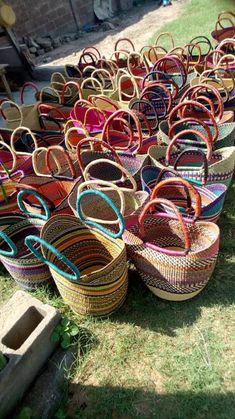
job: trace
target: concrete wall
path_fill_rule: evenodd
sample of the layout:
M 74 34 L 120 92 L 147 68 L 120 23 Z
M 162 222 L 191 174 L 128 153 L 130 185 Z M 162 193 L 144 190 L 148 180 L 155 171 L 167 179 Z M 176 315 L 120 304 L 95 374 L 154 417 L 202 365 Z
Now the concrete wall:
M 76 31 L 77 27 L 73 16 L 70 4 L 70 0 L 8 0 L 7 3 L 12 6 L 16 14 L 17 20 L 14 27 L 14 31 L 18 37 L 22 37 L 26 35 L 36 35 L 45 36 L 49 34 L 58 35 Z M 79 27 L 81 27 L 87 23 L 91 23 L 94 21 L 93 0 L 72 0 L 75 16 Z

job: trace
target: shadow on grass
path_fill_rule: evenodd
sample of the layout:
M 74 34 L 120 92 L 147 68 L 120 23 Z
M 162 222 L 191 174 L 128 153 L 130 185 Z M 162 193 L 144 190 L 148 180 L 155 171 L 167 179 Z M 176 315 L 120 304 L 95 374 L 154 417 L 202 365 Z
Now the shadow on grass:
M 223 394 L 199 392 L 195 394 L 191 392 L 179 392 L 175 394 L 158 394 L 153 391 L 148 391 L 138 388 L 128 388 L 104 386 L 99 387 L 74 384 L 70 388 L 69 395 L 70 399 L 65 410 L 65 418 L 80 418 L 84 419 L 88 418 L 117 419 L 142 418 L 177 419 L 189 418 L 198 419 L 225 419 L 234 417 L 235 413 L 234 393 L 230 392 Z

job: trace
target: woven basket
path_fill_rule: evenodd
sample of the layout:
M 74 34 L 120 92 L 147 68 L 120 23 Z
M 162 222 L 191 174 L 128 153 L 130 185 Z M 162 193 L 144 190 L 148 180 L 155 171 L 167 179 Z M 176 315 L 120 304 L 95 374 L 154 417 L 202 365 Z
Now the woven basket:
M 216 140 L 213 144 L 213 151 L 224 147 L 234 146 L 235 142 L 235 123 L 228 123 L 224 124 L 218 125 L 218 136 Z M 185 122 L 182 119 L 180 125 L 174 127 L 174 133 L 177 134 L 181 131 L 187 129 L 194 129 L 203 133 L 205 132 L 203 126 L 195 123 Z M 161 121 L 159 125 L 159 134 L 162 140 L 165 144 L 169 144 L 171 140 L 169 137 L 169 125 L 168 121 Z M 182 140 L 181 147 L 194 146 L 200 146 L 205 147 L 205 143 L 202 142 L 193 134 L 188 138 L 188 142 Z M 209 128 L 213 137 L 215 133 L 215 129 L 212 126 L 208 125 Z
M 129 231 L 125 231 L 123 238 L 127 247 L 128 254 L 144 282 L 153 293 L 159 297 L 168 300 L 177 301 L 181 301 L 189 299 L 199 294 L 208 282 L 213 272 L 216 262 L 219 246 L 219 229 L 216 224 L 208 222 L 185 222 L 177 209 L 173 203 L 164 199 L 157 198 L 151 201 L 147 204 L 139 218 L 139 222 L 131 227 Z M 153 215 L 147 213 L 152 206 L 159 204 L 168 205 L 175 213 L 176 217 L 169 214 Z
M 70 306 L 72 310 L 79 314 L 88 314 L 96 316 L 108 315 L 117 310 L 123 303 L 126 297 L 128 284 L 128 274 L 126 260 L 126 251 L 124 242 L 118 238 L 114 239 L 105 235 L 100 231 L 91 228 L 73 216 L 53 216 L 46 224 L 43 229 L 40 241 L 37 237 L 36 239 L 42 245 L 43 257 L 37 252 L 37 256 L 48 264 L 52 275 L 56 283 L 58 289 L 64 301 Z M 30 238 L 26 239 L 26 243 L 33 250 L 32 244 L 35 240 L 34 235 Z M 117 216 L 122 217 L 117 209 Z M 124 226 L 118 235 L 122 234 Z M 103 194 L 105 199 L 109 199 Z M 79 198 L 82 199 L 82 193 Z M 72 270 L 73 274 L 68 272 Z
M 214 184 L 202 187 L 194 185 L 184 179 L 177 177 L 173 177 L 159 182 L 154 188 L 151 194 L 151 199 L 158 198 L 163 198 L 169 200 L 179 207 L 178 208 L 187 219 L 204 221 L 217 222 L 222 211 L 227 188 L 224 184 Z M 165 211 L 172 213 L 171 209 L 164 207 Z
M 182 152 L 173 150 L 171 153 L 172 148 L 182 134 L 191 134 L 193 130 L 185 130 L 175 136 L 168 147 L 162 146 L 154 146 L 150 147 L 149 154 L 153 164 L 161 170 L 167 168 L 167 167 L 176 169 L 181 176 L 190 180 L 205 184 L 222 183 L 228 187 L 233 177 L 235 158 L 235 147 L 226 147 L 213 151 L 211 149 L 211 144 L 207 141 L 207 156 L 204 160 L 204 165 L 201 167 L 202 156 L 203 156 L 199 149 L 186 149 Z M 197 134 L 201 136 L 202 142 L 204 137 L 198 130 Z M 205 167 L 208 173 L 205 179 Z M 180 159 L 181 166 L 177 167 Z
M 16 171 L 13 173 L 8 175 L 2 176 L 1 175 L 0 188 L 0 214 L 3 213 L 7 212 L 11 213 L 14 212 L 18 212 L 17 197 L 16 186 L 20 180 L 24 175 L 25 174 L 21 171 Z
M 93 188 L 90 190 L 96 189 L 104 191 L 107 196 L 112 200 L 120 211 L 126 223 L 130 222 L 135 216 L 139 214 L 149 198 L 148 192 L 138 191 L 139 192 L 129 191 L 124 187 L 124 190 L 116 185 L 109 182 L 96 180 L 81 183 L 78 188 L 71 193 L 69 197 L 69 204 L 75 216 L 78 216 L 77 209 L 77 200 L 82 191 L 87 188 Z M 118 227 L 118 220 L 115 219 L 113 210 L 102 197 L 90 193 L 86 198 L 83 198 L 82 209 L 86 218 L 108 226 L 117 231 Z M 95 215 L 96 218 L 94 220 L 94 208 L 96 208 Z
M 31 234 L 39 235 L 46 220 L 49 218 L 50 214 L 46 205 L 34 191 L 21 191 L 18 195 L 18 203 L 21 210 L 24 211 L 24 207 L 21 206 L 23 193 L 33 194 L 44 207 L 46 212 L 45 215 L 30 214 L 30 218 L 22 219 L 15 223 L 16 217 L 13 215 L 11 223 L 7 217 L 4 222 L 9 226 L 2 231 L 0 231 L 0 260 L 16 282 L 16 283 L 25 288 L 35 288 L 50 283 L 52 280 L 49 270 L 46 264 L 39 261 L 24 244 L 24 238 Z M 10 212 L 9 215 L 11 217 Z

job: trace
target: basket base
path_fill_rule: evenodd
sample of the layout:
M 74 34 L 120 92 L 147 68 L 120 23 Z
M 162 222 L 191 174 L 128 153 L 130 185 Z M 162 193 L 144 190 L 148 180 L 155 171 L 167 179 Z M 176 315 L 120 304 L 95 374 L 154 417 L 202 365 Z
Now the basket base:
M 183 301 L 191 299 L 196 296 L 202 291 L 205 286 L 205 285 L 201 288 L 198 290 L 194 292 L 181 294 L 177 294 L 169 292 L 147 285 L 147 286 L 152 292 L 154 294 L 158 297 L 165 300 L 172 301 Z

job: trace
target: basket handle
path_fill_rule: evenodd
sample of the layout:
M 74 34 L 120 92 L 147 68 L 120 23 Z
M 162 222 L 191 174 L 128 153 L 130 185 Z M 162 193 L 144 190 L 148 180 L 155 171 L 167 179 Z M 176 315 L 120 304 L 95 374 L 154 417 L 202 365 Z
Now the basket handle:
M 87 83 L 91 82 L 92 86 L 90 89 L 95 89 L 95 86 L 96 84 L 98 87 L 99 88 L 95 90 L 98 90 L 99 92 L 99 94 L 104 95 L 104 89 L 101 82 L 97 79 L 91 76 L 84 79 L 81 84 L 81 91 L 82 93 L 84 88 L 85 90 L 86 88 L 87 87 L 85 87 Z M 83 92 L 81 98 L 82 97 L 83 99 Z M 89 88 L 89 87 L 87 88 L 88 90 Z
M 119 156 L 113 148 L 107 143 L 101 140 L 91 137 L 92 138 L 86 138 L 80 141 L 77 146 L 77 157 L 82 173 L 85 169 L 85 167 L 83 163 L 81 154 L 82 148 L 85 144 L 89 144 L 89 143 L 99 146 L 103 147 L 110 151 L 114 157 L 116 162 L 121 166 L 123 165 Z
M 3 256 L 8 257 L 12 257 L 16 256 L 17 252 L 18 252 L 17 248 L 15 244 L 5 232 L 0 230 L 0 238 L 4 240 L 7 244 L 8 245 L 10 250 L 6 250 L 0 249 L 0 255 Z
M 137 191 L 137 184 L 135 180 L 132 175 L 128 172 L 128 170 L 116 162 L 111 160 L 102 158 L 103 159 L 98 159 L 90 162 L 86 167 L 83 173 L 83 176 L 85 180 L 90 180 L 90 177 L 89 172 L 90 168 L 101 163 L 105 163 L 115 167 L 119 169 L 126 177 L 131 183 L 133 188 L 132 189 L 124 187 L 120 187 L 120 188 L 122 191 L 135 192 Z M 117 181 L 112 181 L 112 183 L 115 183 L 119 181 Z M 123 181 L 123 176 L 122 179 L 118 179 L 122 181 Z
M 111 92 L 115 91 L 116 87 L 115 82 L 115 77 L 112 76 L 109 70 L 102 68 L 97 68 L 99 69 L 95 69 L 92 73 L 92 78 L 100 77 L 98 79 L 98 80 L 103 82 L 103 90 L 107 92 Z M 105 86 L 105 79 L 111 82 L 111 89 L 106 89 Z
M 174 204 L 170 201 L 166 199 L 160 198 L 156 198 L 151 200 L 147 203 L 139 217 L 140 236 L 144 239 L 145 235 L 144 224 L 144 220 L 147 213 L 154 205 L 161 204 L 168 206 L 173 210 L 178 220 L 182 230 L 184 236 L 185 246 L 185 251 L 178 251 L 165 249 L 155 245 L 148 243 L 145 244 L 154 250 L 171 255 L 186 256 L 190 249 L 190 236 L 185 224 L 184 220 L 180 212 Z M 175 219 L 172 215 L 168 214 L 161 215 L 161 217 Z M 154 217 L 157 217 L 157 214 L 154 214 Z
M 187 80 L 187 72 L 185 66 L 179 57 L 166 55 L 166 56 L 159 59 L 154 65 L 152 70 L 154 71 L 157 70 L 163 71 L 167 74 L 172 78 L 171 74 L 168 74 L 166 67 L 168 61 L 173 63 L 173 67 L 176 67 L 178 70 L 182 78 L 182 81 L 181 85 L 178 85 L 179 88 L 182 88 L 185 84 Z
M 64 84 L 61 94 L 61 102 L 63 105 L 65 101 L 65 97 L 66 91 L 71 86 L 76 88 L 80 98 L 83 98 L 82 89 L 80 85 L 76 82 L 71 80 Z M 71 93 L 70 97 L 72 95 Z
M 162 97 L 162 99 L 165 103 L 166 99 L 164 95 L 164 93 L 167 97 L 168 101 L 167 109 L 167 113 L 171 110 L 173 101 L 172 95 L 168 88 L 161 82 L 156 81 L 158 82 L 152 81 L 154 82 L 150 82 L 144 89 L 143 87 L 141 98 L 146 92 L 150 91 L 154 91 L 155 92 Z M 163 90 L 163 92 L 160 91 Z M 154 73 L 156 72 L 151 72 Z
M 160 99 L 162 105 L 164 109 L 163 112 L 164 113 L 160 115 L 162 119 L 165 118 L 168 112 L 168 110 L 169 106 L 167 106 L 163 95 L 158 92 L 154 91 L 156 90 L 151 90 L 148 86 L 142 91 L 142 93 L 140 97 L 141 100 L 145 100 L 149 101 L 154 107 L 154 105 L 151 100 L 154 100 L 154 98 L 158 100 Z M 155 107 L 155 111 L 157 112 L 157 110 Z
M 17 203 L 20 210 L 25 214 L 32 218 L 37 218 L 41 219 L 45 221 L 49 220 L 51 214 L 48 206 L 46 202 L 42 197 L 36 190 L 30 189 L 22 189 L 24 190 L 20 190 L 17 196 Z M 40 214 L 32 213 L 27 210 L 23 201 L 23 197 L 25 194 L 32 195 L 38 199 L 38 200 L 45 212 L 45 214 Z
M 51 116 L 50 114 L 52 112 L 58 116 L 52 116 L 55 119 L 57 118 L 58 120 L 63 122 L 67 119 L 61 109 L 50 104 L 39 103 L 38 106 L 38 110 L 40 114 L 40 115 L 47 116 Z
M 93 45 L 88 47 L 87 47 L 82 50 L 83 54 L 89 52 L 87 53 L 91 53 L 91 54 L 96 57 L 97 61 L 100 59 L 101 59 L 101 55 L 99 50 L 94 46 Z
M 94 106 L 90 106 L 86 111 L 84 117 L 84 121 L 83 123 L 85 126 L 90 123 L 88 121 L 88 116 L 91 115 L 91 112 L 96 113 L 98 117 L 98 121 L 100 124 L 104 123 L 107 119 L 107 117 L 104 112 L 100 109 Z M 90 124 L 92 125 L 92 120 Z M 103 121 L 102 119 L 103 116 Z
M 219 17 L 217 21 L 215 26 L 215 30 L 217 31 L 221 29 L 225 29 L 230 26 L 223 26 L 221 22 L 229 22 L 232 28 L 234 27 L 234 24 L 231 18 L 227 17 Z M 235 32 L 235 27 L 234 29 L 234 34 Z
M 155 108 L 151 102 L 147 100 L 143 99 L 135 99 L 129 103 L 129 106 L 130 110 L 139 112 L 140 114 L 144 115 L 149 124 L 150 124 L 151 132 L 157 130 L 159 122 L 159 120 L 157 112 Z M 151 111 L 151 116 L 146 115 L 147 111 L 150 107 Z M 151 124 L 155 119 L 155 124 L 153 127 Z M 141 106 L 142 104 L 142 108 Z M 144 106 L 144 110 L 143 108 Z
M 46 173 L 40 173 L 37 166 L 37 160 L 40 155 L 40 154 L 44 153 L 44 161 L 45 163 L 45 158 L 47 150 L 47 147 L 39 147 L 33 151 L 32 156 L 32 164 L 35 175 L 40 176 L 47 177 L 51 177 L 51 175 Z
M 157 46 L 162 46 L 158 44 L 158 43 L 160 39 L 160 38 L 165 37 L 169 38 L 171 45 L 172 49 L 173 48 L 175 47 L 175 43 L 172 35 L 170 32 L 163 32 L 159 34 L 156 39 L 154 45 Z
M 86 224 L 95 227 L 104 233 L 112 238 L 119 238 L 123 235 L 125 228 L 125 222 L 121 213 L 112 200 L 104 193 L 99 190 L 93 189 L 91 190 L 87 190 L 81 193 L 78 197 L 77 201 L 76 210 L 80 219 Z M 81 209 L 81 202 L 84 197 L 89 195 L 93 195 L 93 194 L 100 197 L 101 198 L 111 207 L 117 216 L 119 220 L 120 228 L 118 232 L 114 233 L 103 226 L 98 224 L 97 222 L 87 219 L 85 217 Z
M 202 104 L 201 103 L 194 100 L 187 100 L 183 102 L 181 102 L 173 108 L 169 115 L 168 121 L 169 127 L 174 123 L 174 117 L 176 117 L 178 113 L 181 109 L 183 110 L 191 106 L 195 106 L 201 110 L 207 115 L 209 120 L 211 120 L 215 130 L 213 141 L 215 141 L 219 134 L 218 130 L 218 126 L 214 117 L 210 111 Z M 179 114 L 180 118 L 185 117 L 181 115 L 183 114 Z
M 190 134 L 194 134 L 198 136 L 202 141 L 206 143 L 207 149 L 207 153 L 206 157 L 208 161 L 210 161 L 212 156 L 212 145 L 208 138 L 204 136 L 201 132 L 193 129 L 186 129 L 176 134 L 170 143 L 167 148 L 166 155 L 166 163 L 168 166 L 170 159 L 170 155 L 172 148 L 175 143 L 177 143 L 177 140 L 183 136 Z
M 10 100 L 2 100 L 0 104 L 0 111 L 2 116 L 8 123 L 17 122 L 19 121 L 19 126 L 21 126 L 23 122 L 24 117 L 21 109 L 16 103 Z M 3 110 L 4 105 L 11 105 L 11 106 L 16 108 L 19 114 L 19 118 L 17 119 L 8 119 Z
M 61 152 L 64 158 L 64 162 L 65 160 L 68 164 L 68 167 L 70 171 L 71 175 L 70 177 L 66 177 L 67 180 L 72 180 L 76 179 L 76 172 L 72 161 L 70 157 L 68 152 L 61 146 L 57 146 L 56 145 L 52 146 L 49 146 L 46 153 L 45 159 L 47 168 L 50 173 L 54 178 L 59 179 L 61 178 L 64 179 L 66 178 L 64 176 L 60 176 L 59 174 L 61 170 L 61 166 L 56 158 L 53 154 L 53 150 L 54 152 L 56 150 Z M 52 155 L 53 159 L 56 164 L 58 170 L 57 174 L 53 174 L 53 172 L 50 161 L 50 155 Z
M 60 252 L 53 246 L 42 238 L 34 235 L 30 235 L 25 238 L 25 244 L 34 255 L 42 262 L 48 265 L 52 269 L 54 270 L 60 275 L 72 282 L 78 282 L 80 278 L 80 272 L 76 266 L 64 255 Z M 73 273 L 73 274 L 66 272 L 61 269 L 56 265 L 45 257 L 33 246 L 33 242 L 37 243 L 44 247 L 52 253 L 68 267 Z
M 185 188 L 187 195 L 187 205 L 189 206 L 188 194 L 190 198 L 190 195 L 195 197 L 195 207 L 194 212 L 195 210 L 194 221 L 195 221 L 200 217 L 201 213 L 201 196 L 197 189 L 191 184 L 186 180 L 180 177 L 173 177 L 175 178 L 171 178 L 163 180 L 156 185 L 153 190 L 150 199 L 151 200 L 158 197 L 159 192 L 163 187 L 171 185 L 175 185 L 176 186 L 180 184 Z M 190 207 L 188 208 L 192 207 L 191 204 L 191 197 L 190 199 Z
M 30 87 L 35 90 L 36 94 L 39 93 L 38 87 L 34 83 L 30 82 L 26 82 L 22 87 L 20 94 L 20 100 L 22 105 L 24 105 L 24 93 L 26 88 Z
M 60 95 L 58 91 L 52 87 L 48 86 L 45 86 L 47 87 L 42 88 L 40 92 L 40 99 L 39 99 L 41 103 L 44 103 L 43 97 L 43 93 L 44 95 L 47 91 L 52 97 L 54 94 L 55 98 L 56 96 L 57 102 L 55 102 L 61 104 L 61 99 Z
M 198 148 L 197 149 L 193 148 L 190 148 L 183 150 L 177 157 L 174 164 L 174 170 L 177 170 L 177 167 L 179 162 L 183 156 L 185 154 L 186 154 L 191 151 L 195 152 L 196 150 L 196 153 L 201 155 L 203 163 L 204 171 L 204 177 L 203 184 L 204 186 L 207 182 L 208 176 L 208 161 L 205 154 L 204 155 L 203 151 Z M 197 183 L 199 182 L 194 182 Z
M 80 79 L 82 78 L 82 74 L 78 66 L 71 64 L 65 64 L 64 68 L 64 72 L 67 78 L 75 78 Z M 72 69 L 72 73 L 71 75 L 71 71 Z M 74 73 L 75 70 L 75 75 Z
M 21 152 L 16 150 L 15 148 L 15 144 L 16 138 L 15 140 L 16 133 L 18 133 L 20 131 L 26 131 L 31 137 L 33 141 L 35 149 L 39 148 L 38 147 L 37 141 L 35 136 L 32 131 L 28 128 L 23 126 L 19 126 L 12 132 L 10 140 L 10 144 L 11 148 L 17 157 L 18 156 L 23 155 L 27 155 L 31 156 L 33 154 L 29 152 Z
M 114 51 L 123 51 L 119 49 L 118 50 L 118 46 L 121 42 L 125 42 L 129 44 L 130 44 L 130 45 L 132 49 L 132 51 L 135 51 L 135 48 L 133 42 L 128 38 L 119 38 L 116 42 L 115 44 Z M 130 52 L 128 51 L 124 49 L 123 52 Z
M 129 109 L 120 109 L 116 111 L 106 120 L 106 121 L 103 129 L 101 139 L 111 145 L 108 133 L 110 132 L 110 128 L 112 125 L 113 121 L 118 118 L 123 118 L 123 116 L 127 115 L 132 118 L 135 124 L 136 129 L 138 138 L 139 139 L 138 144 L 136 151 L 136 153 L 138 152 L 142 145 L 143 138 L 142 133 L 141 124 L 135 113 Z M 131 138 L 127 147 L 118 147 L 117 149 L 123 150 L 127 150 L 131 145 L 130 143 L 132 139 Z
M 65 130 L 65 143 L 66 149 L 70 152 L 75 152 L 76 148 L 80 141 L 81 141 L 89 136 L 89 134 L 87 130 L 83 124 L 80 125 L 79 128 L 74 126 L 69 128 L 68 130 Z M 77 136 L 78 136 L 77 143 L 76 145 L 71 144 L 69 138 L 71 132 L 76 132 Z M 83 136 L 82 137 L 82 138 L 79 137 Z
M 98 189 L 102 191 L 114 190 L 118 193 L 120 200 L 120 212 L 123 216 L 125 213 L 125 199 L 123 191 L 115 184 L 106 181 L 100 180 L 89 180 L 91 181 L 86 181 L 82 183 L 78 186 L 77 193 L 77 199 L 82 192 L 84 188 L 91 186 L 93 186 L 92 189 Z M 101 224 L 114 224 L 118 221 L 110 221 L 97 219 L 89 217 L 90 220 L 97 222 Z M 99 188 L 93 187 L 96 186 L 100 186 L 100 185 L 105 187 Z
M 10 175 L 15 169 L 16 171 L 17 161 L 16 155 L 15 153 L 9 145 L 3 141 L 0 140 L 0 148 L 1 146 L 0 153 L 3 147 L 7 149 L 11 154 L 12 158 L 12 165 L 11 169 L 8 168 L 7 170 L 9 174 Z M 3 167 L 4 170 L 0 170 L 0 173 L 5 175 L 6 171 L 4 168 L 4 164 Z
M 132 76 L 134 75 L 128 74 L 122 74 L 118 79 L 118 98 L 119 102 L 126 102 L 133 98 L 139 97 L 139 89 L 136 80 L 137 77 Z M 122 82 L 126 81 L 129 79 L 132 84 L 133 92 L 130 94 L 124 91 L 122 91 Z M 126 100 L 124 101 L 122 97 L 122 95 L 125 96 Z M 143 78 L 138 78 L 141 79 Z
M 217 140 L 218 136 L 216 135 L 212 136 L 212 133 L 208 125 L 204 121 L 197 118 L 191 117 L 187 117 L 189 118 L 184 118 L 175 122 L 174 124 L 169 127 L 169 130 L 168 135 L 171 140 L 176 134 L 175 129 L 176 128 L 182 124 L 189 122 L 192 122 L 198 124 L 203 127 L 210 142 L 213 143 Z M 195 129 L 197 128 L 196 126 Z

